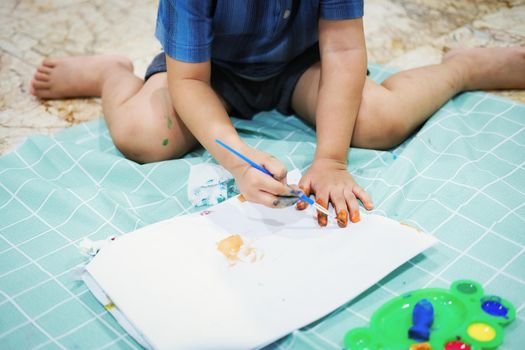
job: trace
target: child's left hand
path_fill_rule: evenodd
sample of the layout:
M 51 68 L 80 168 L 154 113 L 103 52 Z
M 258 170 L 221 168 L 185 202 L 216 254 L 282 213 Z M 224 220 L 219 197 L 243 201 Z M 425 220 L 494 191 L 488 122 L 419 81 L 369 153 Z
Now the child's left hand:
M 300 181 L 299 185 L 304 192 L 308 195 L 312 193 L 318 203 L 327 208 L 330 201 L 335 209 L 338 216 L 338 224 L 343 227 L 346 226 L 346 217 L 348 212 L 351 221 L 356 222 L 360 221 L 359 206 L 357 199 L 361 200 L 364 206 L 367 210 L 371 210 L 373 207 L 372 201 L 368 195 L 355 181 L 347 169 L 345 163 L 329 159 L 316 159 Z M 300 202 L 297 206 L 299 210 L 306 208 L 305 202 Z M 326 224 L 326 220 L 318 217 L 318 221 L 321 225 Z M 325 215 L 318 212 L 318 216 L 323 216 Z

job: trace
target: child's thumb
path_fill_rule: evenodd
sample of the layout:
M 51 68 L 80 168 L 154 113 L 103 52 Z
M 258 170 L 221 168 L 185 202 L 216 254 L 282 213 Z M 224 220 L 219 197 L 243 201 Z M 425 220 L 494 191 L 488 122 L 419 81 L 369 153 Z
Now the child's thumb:
M 272 173 L 274 178 L 279 181 L 286 184 L 287 169 L 285 166 L 281 161 L 274 157 L 269 155 L 265 160 L 263 164 L 264 167 L 271 173 Z

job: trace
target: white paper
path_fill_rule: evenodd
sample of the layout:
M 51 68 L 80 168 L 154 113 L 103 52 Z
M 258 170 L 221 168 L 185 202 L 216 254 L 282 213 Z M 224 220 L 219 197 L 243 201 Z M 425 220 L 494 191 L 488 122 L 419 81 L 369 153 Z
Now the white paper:
M 283 336 L 320 318 L 357 296 L 403 263 L 435 243 L 434 237 L 381 216 L 362 214 L 360 222 L 341 230 L 334 222 L 323 228 L 318 227 L 312 211 L 297 211 L 293 208 L 272 209 L 233 198 L 202 213 L 172 219 L 146 227 L 122 237 L 100 251 L 87 268 L 90 277 L 113 302 L 150 347 L 160 349 L 250 349 L 268 344 Z M 238 234 L 258 253 L 259 261 L 237 261 L 233 266 L 217 248 L 217 242 L 233 234 Z

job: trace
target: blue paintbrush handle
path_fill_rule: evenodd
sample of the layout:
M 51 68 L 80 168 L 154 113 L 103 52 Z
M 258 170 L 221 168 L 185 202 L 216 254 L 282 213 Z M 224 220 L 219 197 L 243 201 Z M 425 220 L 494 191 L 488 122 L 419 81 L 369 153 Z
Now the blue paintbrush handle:
M 302 195 L 298 197 L 303 201 L 304 201 L 311 205 L 314 205 L 315 203 L 312 199 L 308 197 L 304 194 L 302 194 Z
M 253 167 L 266 174 L 273 177 L 273 174 L 263 167 L 256 163 L 251 160 L 242 154 L 238 152 L 218 139 L 215 139 L 215 142 L 222 146 L 248 163 Z
M 315 202 L 310 198 L 303 194 L 304 195 L 299 196 L 300 200 L 304 201 L 308 203 L 314 207 L 319 211 L 320 211 L 330 217 L 335 217 L 335 215 L 330 213 L 327 209 L 323 207 L 319 204 Z

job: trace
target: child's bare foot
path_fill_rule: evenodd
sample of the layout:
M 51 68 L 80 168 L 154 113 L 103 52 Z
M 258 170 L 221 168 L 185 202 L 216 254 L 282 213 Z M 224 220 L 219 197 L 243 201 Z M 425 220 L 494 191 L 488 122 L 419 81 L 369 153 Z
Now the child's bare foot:
M 133 72 L 133 66 L 130 60 L 122 56 L 106 55 L 101 55 L 97 56 L 84 56 L 60 58 L 45 59 L 37 69 L 30 84 L 30 93 L 35 96 L 44 99 L 53 99 L 77 97 L 83 97 L 100 96 L 103 82 L 105 77 L 116 70 L 124 69 Z
M 464 90 L 483 90 L 506 89 L 525 89 L 525 47 L 504 47 L 500 48 L 468 48 L 454 49 L 446 53 L 443 58 L 443 63 L 459 63 L 465 72 L 465 83 Z

